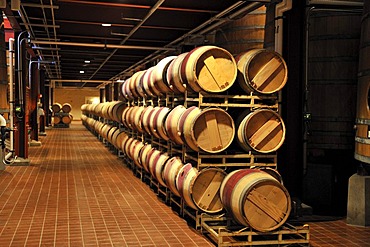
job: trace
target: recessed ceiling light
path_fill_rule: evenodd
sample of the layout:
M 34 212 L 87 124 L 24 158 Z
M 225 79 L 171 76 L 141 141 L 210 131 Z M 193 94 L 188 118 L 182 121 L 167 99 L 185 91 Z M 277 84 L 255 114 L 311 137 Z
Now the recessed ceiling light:
M 109 23 L 102 23 L 102 26 L 105 27 L 110 27 L 112 25 Z
M 81 74 L 85 73 L 85 71 L 81 70 L 80 72 Z
M 83 61 L 86 63 L 90 63 L 92 61 L 88 60 Z

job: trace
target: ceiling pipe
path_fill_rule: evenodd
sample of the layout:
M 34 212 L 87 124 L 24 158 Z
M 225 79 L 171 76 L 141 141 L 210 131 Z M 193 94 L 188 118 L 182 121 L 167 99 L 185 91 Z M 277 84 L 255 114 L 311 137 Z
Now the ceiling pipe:
M 56 57 L 57 65 L 56 63 L 55 67 L 57 70 L 57 77 L 60 78 L 61 78 L 60 61 L 59 51 L 57 49 L 56 53 Z M 52 24 L 55 25 L 55 17 L 54 8 L 51 9 L 52 20 Z M 53 28 L 54 39 L 57 40 L 57 33 L 56 28 Z M 54 6 L 53 1 L 54 0 L 50 0 L 51 7 L 52 6 Z M 57 44 L 56 47 L 57 48 L 58 48 Z M 54 55 L 53 51 L 52 54 Z
M 104 80 L 79 80 L 63 79 L 51 79 L 50 81 L 51 83 L 60 82 L 69 82 L 73 83 L 78 82 L 84 83 L 82 82 L 95 83 L 105 83 L 110 82 L 112 81 Z
M 112 7 L 130 8 L 145 9 L 150 9 L 151 7 L 152 6 L 140 5 L 130 4 L 120 3 L 100 2 L 85 1 L 79 0 L 59 0 L 59 2 L 68 3 L 87 4 L 92 5 L 96 5 Z M 159 10 L 176 11 L 190 12 L 203 13 L 217 13 L 217 11 L 208 10 L 192 9 L 185 8 L 165 7 L 160 7 Z
M 22 21 L 25 25 L 26 30 L 24 31 L 27 31 L 29 37 L 35 37 L 34 30 L 33 32 L 32 26 L 29 25 L 30 22 L 26 13 L 24 10 L 24 6 L 22 5 L 21 4 L 21 8 L 18 12 L 19 17 L 20 16 Z M 46 67 L 46 70 L 49 75 L 49 76 L 53 77 L 52 76 L 48 67 Z M 42 57 L 42 53 L 38 50 L 37 51 L 38 56 Z
M 156 10 L 163 4 L 165 0 L 158 0 L 156 3 L 149 11 L 143 19 L 143 20 L 136 25 L 128 34 L 120 43 L 120 45 L 123 45 L 145 22 L 145 21 L 149 19 Z M 119 49 L 114 49 L 111 54 L 109 54 L 107 58 L 105 60 L 99 67 L 90 77 L 89 79 L 92 79 L 97 73 L 108 61 L 118 50 Z
M 43 41 L 31 39 L 31 42 L 38 45 L 57 45 L 87 47 L 99 48 L 110 49 L 128 49 L 149 50 L 154 50 L 169 51 L 173 51 L 176 49 L 174 48 L 156 47 L 148 46 L 124 45 L 104 44 L 88 43 L 68 42 L 58 41 Z
M 70 83 L 83 83 L 83 85 L 86 85 L 86 83 L 99 83 L 99 85 L 105 85 L 109 83 L 111 83 L 111 81 L 101 80 L 79 80 L 61 79 L 53 79 L 49 81 L 51 82 L 50 83 L 52 88 L 56 88 L 56 82 L 61 83 L 65 82 Z M 75 88 L 84 88 L 80 86 L 79 86 Z M 64 88 L 61 86 L 57 87 L 60 88 Z

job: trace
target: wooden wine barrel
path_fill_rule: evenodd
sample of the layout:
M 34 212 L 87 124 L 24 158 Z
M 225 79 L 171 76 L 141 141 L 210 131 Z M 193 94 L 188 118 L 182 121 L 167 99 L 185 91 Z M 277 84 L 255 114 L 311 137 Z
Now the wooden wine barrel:
M 166 185 L 174 195 L 179 196 L 180 196 L 180 194 L 176 186 L 176 178 L 183 164 L 180 158 L 176 156 L 171 158 L 170 158 L 166 164 L 166 165 L 163 171 L 163 179 Z
M 115 145 L 117 149 L 122 150 L 122 146 L 124 142 L 128 137 L 128 135 L 123 131 L 121 131 L 118 135 L 116 139 Z
M 215 33 L 215 43 L 216 45 L 224 48 L 233 54 L 238 54 L 247 50 L 255 48 L 264 48 L 265 22 L 266 8 L 262 7 L 260 8 L 234 20 L 216 30 Z
M 104 138 L 105 139 L 107 139 L 107 136 L 108 130 L 112 127 L 108 124 L 103 124 L 103 125 L 100 129 L 100 133 L 99 131 L 100 136 Z
M 111 143 L 114 147 L 118 149 L 117 145 L 117 141 L 118 137 L 123 131 L 119 130 L 119 128 L 117 128 L 118 130 L 117 132 L 116 130 L 112 136 Z
M 179 55 L 174 59 L 172 60 L 167 69 L 167 73 L 166 76 L 168 85 L 173 92 L 176 93 L 185 93 L 186 89 L 186 85 L 183 81 L 181 77 L 181 70 L 180 70 L 182 62 L 188 53 L 187 52 Z
M 140 97 L 144 98 L 146 97 L 146 93 L 143 86 L 143 78 L 146 71 L 147 70 L 142 70 L 137 73 L 139 73 L 137 77 L 136 76 L 135 84 L 135 88 Z
M 73 118 L 71 114 L 69 114 L 61 117 L 63 118 L 61 119 L 62 123 L 67 124 L 68 125 L 72 122 Z
M 140 155 L 141 151 L 144 146 L 144 143 L 140 141 L 138 141 L 133 148 L 131 155 L 132 159 L 134 162 L 134 164 L 140 168 L 144 168 L 143 167 L 141 163 Z
M 142 81 L 143 88 L 146 94 L 146 97 L 153 97 L 160 94 L 160 93 L 157 88 L 155 88 L 153 83 L 152 80 L 152 72 L 154 68 L 154 66 L 146 70 L 143 76 L 143 83 Z
M 98 121 L 95 121 L 94 124 L 93 129 L 94 127 L 95 132 L 97 133 L 101 132 L 99 130 L 103 125 L 104 124 Z
M 139 158 L 141 149 L 145 146 L 144 145 L 141 141 L 137 140 L 134 140 L 128 148 L 129 152 L 129 157 L 134 163 L 137 167 L 142 168 L 142 165 Z
M 163 176 L 163 172 L 166 166 L 168 161 L 169 161 L 170 157 L 167 152 L 160 155 L 158 158 L 159 159 L 155 161 L 155 176 L 158 182 L 163 186 L 167 187 L 166 183 L 164 181 Z
M 120 103 L 124 103 L 120 101 L 112 101 L 109 105 L 108 109 L 107 109 L 109 120 L 117 121 L 115 119 L 116 109 L 115 111 L 116 105 L 122 104 Z
M 131 109 L 127 112 L 125 117 L 126 119 L 127 125 L 128 123 L 129 128 L 135 130 L 134 121 L 134 116 L 136 112 L 140 107 L 138 106 L 130 106 Z
M 221 201 L 220 195 L 219 193 L 222 181 L 227 175 L 225 171 L 221 169 L 217 168 L 207 168 L 200 171 L 195 178 L 190 186 L 191 193 L 192 197 L 194 203 L 198 209 L 210 214 L 217 213 L 221 212 L 223 209 L 223 205 Z
M 109 109 L 112 104 L 111 102 L 104 102 L 103 105 L 101 113 L 103 118 L 107 120 L 110 120 L 109 111 Z
M 128 86 L 133 98 L 135 99 L 139 97 L 140 95 L 137 89 L 139 88 L 137 86 L 140 80 L 141 75 L 142 71 L 138 71 L 133 74 L 130 80 L 130 82 Z
M 197 208 L 192 199 L 192 194 L 191 185 L 193 181 L 196 177 L 198 173 L 198 170 L 194 167 L 193 167 L 191 163 L 188 163 L 183 166 L 180 169 L 176 178 L 176 183 L 177 189 L 179 193 L 184 200 L 187 206 L 188 206 L 194 209 L 198 209 Z
M 162 111 L 160 110 L 164 107 L 155 106 L 149 114 L 148 119 L 149 117 L 149 133 L 155 137 L 157 138 L 161 138 L 154 126 L 155 126 L 155 117 L 157 113 L 157 112 Z
M 133 129 L 132 115 L 132 113 L 137 106 L 130 106 L 125 115 L 125 119 L 126 127 L 131 128 L 129 129 Z
M 133 116 L 133 120 L 132 118 L 134 128 L 141 133 L 143 133 L 144 132 L 141 120 L 144 112 L 145 108 L 144 106 L 140 106 L 134 111 Z
M 258 152 L 265 153 L 269 153 L 278 150 L 283 143 L 285 139 L 285 125 L 280 115 L 279 116 L 276 112 L 269 109 L 261 109 L 256 111 L 249 113 L 241 122 L 237 128 L 237 140 L 240 147 L 247 151 L 254 150 Z
M 102 114 L 102 109 L 104 105 L 104 103 L 99 103 L 99 105 L 98 103 L 94 109 L 95 114 L 93 115 L 100 116 L 101 118 Z
M 119 130 L 119 128 L 112 126 L 110 130 L 108 131 L 107 135 L 107 139 L 110 144 L 112 144 L 112 141 L 114 137 L 114 135 L 118 134 Z
M 152 177 L 156 179 L 155 166 L 156 165 L 155 161 L 160 157 L 161 153 L 162 152 L 155 148 L 152 148 L 152 150 L 150 150 L 148 154 L 147 161 L 149 169 L 149 171 L 152 176 Z
M 240 86 L 245 92 L 249 93 L 254 92 L 264 94 L 271 94 L 276 92 L 282 89 L 286 83 L 288 76 L 288 69 L 286 64 L 284 60 L 281 55 L 276 52 L 263 49 L 253 49 L 248 51 L 247 51 L 240 54 L 236 57 L 236 61 L 238 70 L 237 78 Z
M 142 114 L 141 121 L 141 125 L 143 129 L 146 133 L 151 134 L 149 126 L 150 115 L 152 111 L 155 108 L 151 106 L 146 106 Z
M 125 154 L 131 159 L 132 159 L 130 155 L 131 155 L 131 145 L 136 141 L 138 141 L 135 138 L 129 137 L 123 145 L 122 150 L 124 153 Z
M 57 113 L 61 111 L 62 107 L 63 106 L 59 103 L 56 103 L 52 104 L 51 108 L 53 112 L 53 113 Z
M 114 106 L 112 110 L 112 116 L 113 120 L 119 123 L 120 121 L 121 123 L 121 118 L 123 110 L 125 109 L 126 105 L 124 102 L 117 102 Z
M 225 91 L 233 85 L 237 75 L 237 67 L 233 56 L 226 50 L 222 48 L 214 46 L 202 46 L 194 49 L 187 54 L 181 65 L 181 77 L 187 85 L 197 92 L 203 91 L 213 93 L 217 93 Z
M 184 143 L 183 142 L 181 138 L 181 134 L 178 128 L 178 126 L 180 119 L 182 115 L 186 110 L 185 106 L 179 105 L 178 105 L 170 111 L 170 112 L 167 116 L 165 123 L 165 129 L 168 136 L 173 142 L 180 145 Z
M 357 101 L 356 124 L 355 149 L 355 159 L 365 163 L 370 164 L 370 56 L 369 58 L 370 50 L 370 4 L 367 0 L 364 4 L 364 9 L 361 28 L 361 42 L 359 56 L 360 56 L 359 65 L 358 85 L 357 90 Z
M 54 125 L 57 124 L 61 123 L 62 119 L 62 117 L 60 116 L 54 116 L 53 119 Z
M 173 60 L 177 57 L 175 56 L 169 56 L 164 58 L 153 68 L 152 75 L 153 84 L 158 88 L 161 93 L 167 93 L 172 92 L 171 88 L 168 85 L 166 76 L 167 72 L 167 69 L 172 60 Z
M 139 162 L 136 160 L 134 160 L 135 151 L 135 147 L 140 147 L 140 145 L 142 142 L 136 139 L 135 138 L 127 148 L 128 153 L 128 157 L 133 161 L 134 161 L 135 166 L 136 164 L 137 166 Z
M 67 103 L 64 103 L 62 106 L 61 110 L 65 113 L 70 113 L 72 109 L 72 108 L 71 104 Z
M 203 110 L 192 119 L 188 117 L 185 122 L 183 131 L 186 142 L 194 151 L 204 151 L 210 153 L 215 153 L 220 152 L 226 149 L 232 142 L 234 138 L 234 134 L 235 130 L 234 122 L 230 115 L 225 111 L 221 109 L 217 108 L 209 108 Z
M 148 163 L 146 162 L 147 158 L 149 152 L 152 148 L 151 144 L 145 144 L 143 148 L 141 149 L 140 156 L 140 162 L 142 166 L 146 172 L 150 173 L 148 165 L 147 165 Z
M 128 121 L 127 123 L 128 114 L 129 110 L 133 107 L 129 106 L 127 108 L 126 106 L 122 112 L 121 121 L 121 122 L 125 127 L 129 128 Z
M 288 218 L 291 210 L 291 201 L 290 196 L 285 187 L 274 178 L 268 174 L 258 169 L 240 169 L 232 172 L 226 176 L 221 184 L 220 192 L 221 200 L 225 208 L 233 217 L 237 222 L 243 225 L 248 226 L 258 231 L 265 232 L 272 231 L 283 225 Z
M 196 144 L 192 141 L 191 136 L 193 128 L 193 122 L 197 116 L 201 113 L 201 109 L 195 106 L 193 106 L 189 108 L 185 110 L 185 111 L 181 116 L 180 120 L 179 121 L 178 129 L 180 132 L 183 143 L 185 143 L 192 149 L 196 151 L 199 150 Z
M 129 92 L 129 81 L 127 81 L 131 78 L 126 79 L 123 83 L 122 83 L 120 92 L 122 97 L 126 99 L 127 100 L 129 100 L 130 99 L 128 94 Z
M 167 116 L 170 111 L 170 108 L 166 107 L 161 107 L 161 109 L 156 112 L 153 121 L 153 127 L 156 132 L 161 139 L 168 141 L 169 139 L 169 138 L 165 129 L 165 121 Z

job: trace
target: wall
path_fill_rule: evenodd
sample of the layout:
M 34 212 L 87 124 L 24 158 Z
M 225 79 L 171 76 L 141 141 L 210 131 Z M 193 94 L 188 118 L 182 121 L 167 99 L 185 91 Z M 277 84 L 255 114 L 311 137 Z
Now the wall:
M 72 112 L 71 113 L 75 121 L 76 120 L 80 120 L 81 116 L 81 112 L 80 108 L 82 104 L 85 104 L 87 99 L 93 97 L 98 97 L 99 99 L 99 90 L 97 89 L 63 89 L 55 88 L 54 91 L 54 102 L 52 103 L 58 103 L 62 104 L 67 103 L 71 104 L 72 108 Z

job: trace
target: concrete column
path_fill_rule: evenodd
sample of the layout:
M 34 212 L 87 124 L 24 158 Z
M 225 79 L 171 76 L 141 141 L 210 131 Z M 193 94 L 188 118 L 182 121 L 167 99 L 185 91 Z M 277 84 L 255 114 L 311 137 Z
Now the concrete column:
M 363 176 L 355 174 L 350 177 L 349 182 L 348 194 L 347 215 L 347 224 L 359 226 L 370 226 L 370 176 Z

